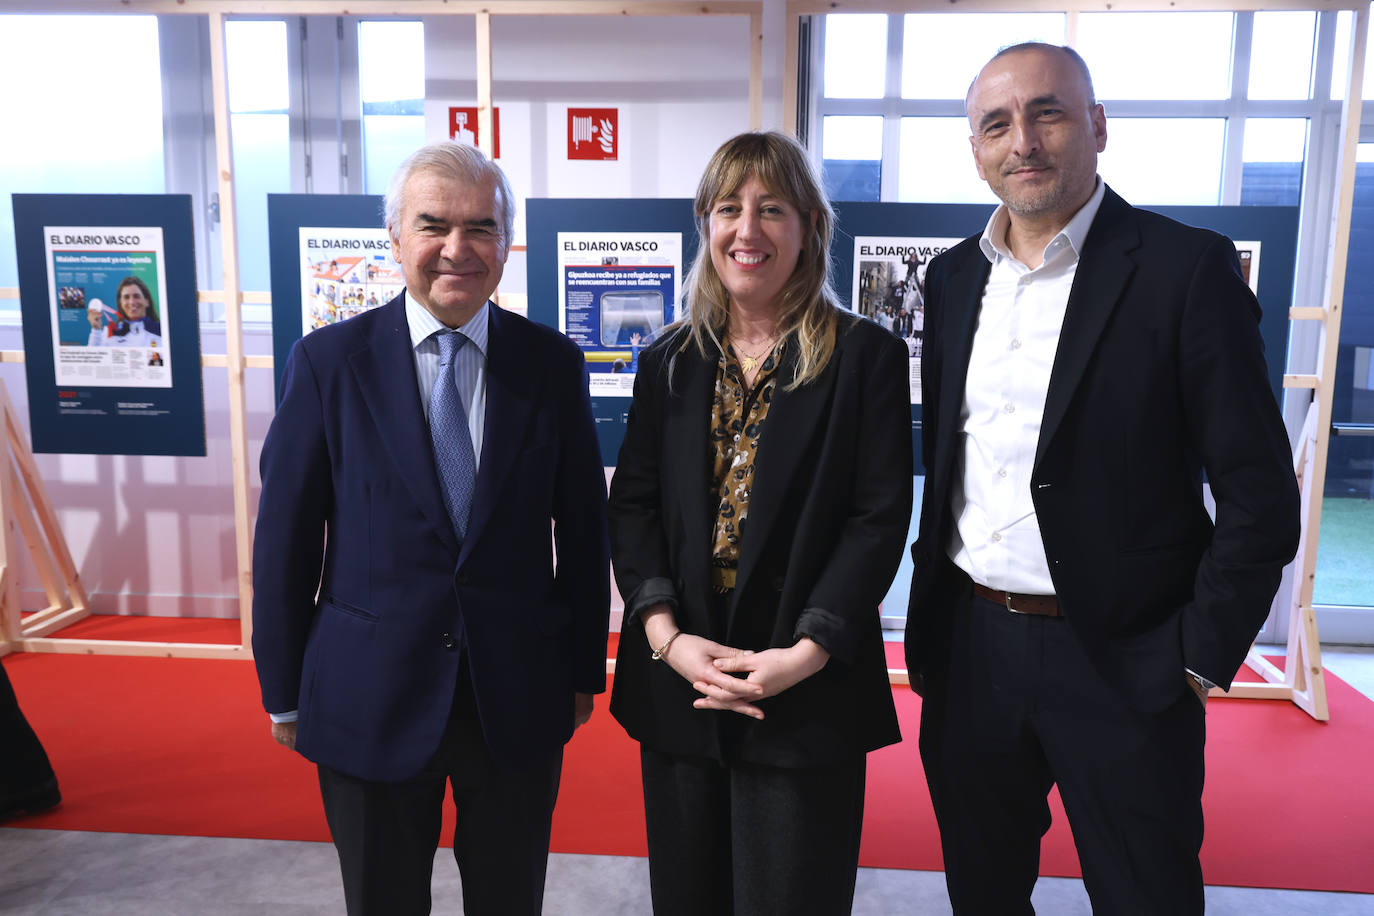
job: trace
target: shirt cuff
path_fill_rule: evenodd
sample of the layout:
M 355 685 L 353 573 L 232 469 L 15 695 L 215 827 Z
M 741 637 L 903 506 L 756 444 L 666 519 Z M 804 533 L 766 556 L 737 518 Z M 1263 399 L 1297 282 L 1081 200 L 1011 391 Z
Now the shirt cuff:
M 852 664 L 857 650 L 857 641 L 846 621 L 837 615 L 824 609 L 812 607 L 802 611 L 794 632 L 794 639 L 808 637 L 825 649 L 833 657 L 846 664 Z
M 298 710 L 292 710 L 282 713 L 269 713 L 269 717 L 274 724 L 278 724 L 293 723 L 297 721 L 298 717 Z
M 665 577 L 657 577 L 644 580 L 627 600 L 622 626 L 626 623 L 636 620 L 641 613 L 649 608 L 659 604 L 667 604 L 675 613 L 678 607 L 678 599 L 672 581 Z
M 1209 691 L 1218 685 L 1189 668 L 1184 667 L 1186 674 L 1195 680 L 1200 686 Z

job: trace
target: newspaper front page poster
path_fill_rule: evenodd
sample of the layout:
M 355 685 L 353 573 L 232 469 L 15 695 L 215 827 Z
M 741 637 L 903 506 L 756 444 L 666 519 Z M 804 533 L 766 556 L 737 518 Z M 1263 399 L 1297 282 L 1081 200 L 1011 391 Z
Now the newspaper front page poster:
M 302 289 L 301 294 L 302 336 L 318 328 L 345 320 L 364 311 L 386 304 L 404 289 L 404 280 L 400 267 L 392 260 L 389 235 L 384 228 L 301 227 L 299 231 Z
M 855 238 L 854 272 L 851 302 L 855 311 L 902 339 L 908 349 L 910 404 L 921 404 L 920 364 L 924 325 L 924 289 L 927 269 L 932 258 L 959 242 L 961 238 L 860 236 Z
M 48 287 L 55 378 L 57 386 L 144 388 L 172 388 L 172 363 L 170 329 L 166 320 L 166 281 L 162 227 L 43 226 Z
M 587 362 L 591 396 L 631 397 L 638 356 L 675 317 L 682 276 L 682 233 L 624 232 L 558 232 L 557 237 L 559 284 L 559 329 L 580 346 Z

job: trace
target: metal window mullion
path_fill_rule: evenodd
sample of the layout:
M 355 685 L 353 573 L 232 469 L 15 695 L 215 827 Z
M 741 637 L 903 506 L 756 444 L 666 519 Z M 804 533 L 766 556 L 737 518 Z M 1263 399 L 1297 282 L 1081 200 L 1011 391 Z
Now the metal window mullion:
M 288 124 L 289 170 L 291 178 L 291 192 L 296 193 L 307 193 L 311 191 L 310 172 L 312 164 L 310 134 L 308 119 L 309 88 L 304 78 L 307 24 L 304 17 L 291 17 L 284 20 L 288 33 L 286 53 L 288 92 Z
M 1242 195 L 1244 138 L 1248 111 L 1247 100 L 1253 38 L 1254 12 L 1238 12 L 1233 15 L 1232 63 L 1229 98 L 1226 105 L 1224 146 L 1218 198 L 1218 204 L 1225 206 L 1239 205 Z
M 904 37 L 903 14 L 889 14 L 887 22 L 887 48 L 883 105 L 882 103 L 883 125 L 880 173 L 880 201 L 897 201 L 900 160 L 900 107 Z
M 209 81 L 200 77 L 209 67 L 208 36 L 202 22 L 195 17 L 163 14 L 158 16 L 159 51 L 162 89 L 165 193 L 188 193 L 192 195 L 197 269 L 199 277 L 218 276 L 220 266 L 217 225 L 212 205 L 217 188 L 214 161 L 215 154 L 211 91 Z M 212 321 L 222 309 L 213 303 L 200 303 L 201 321 Z
M 362 110 L 360 87 L 358 34 L 359 18 L 354 16 L 340 16 L 338 20 L 336 38 L 338 51 L 336 104 L 338 113 L 338 127 L 339 147 L 338 168 L 341 193 L 365 194 L 364 178 Z
M 828 19 L 824 14 L 810 16 L 809 43 L 799 50 L 799 58 L 805 54 L 809 67 L 807 81 L 811 89 L 806 102 L 807 112 L 807 141 L 816 165 L 819 170 L 823 162 L 824 118 L 827 113 L 826 107 L 829 101 L 825 96 L 824 50 L 828 31 Z

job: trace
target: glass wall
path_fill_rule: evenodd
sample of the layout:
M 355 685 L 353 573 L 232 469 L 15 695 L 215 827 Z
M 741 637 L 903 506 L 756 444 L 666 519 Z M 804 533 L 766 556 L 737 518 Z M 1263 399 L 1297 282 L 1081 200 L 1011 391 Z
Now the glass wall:
M 1366 255 L 1374 250 L 1374 141 L 1358 145 L 1353 209 L 1332 414 L 1334 433 L 1330 442 L 1313 603 L 1357 608 L 1374 605 L 1374 498 L 1374 261 Z

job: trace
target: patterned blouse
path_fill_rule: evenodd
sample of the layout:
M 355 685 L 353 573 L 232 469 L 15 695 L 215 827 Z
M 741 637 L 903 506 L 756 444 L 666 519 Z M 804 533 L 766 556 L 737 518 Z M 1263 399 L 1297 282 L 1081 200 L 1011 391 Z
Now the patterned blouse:
M 785 347 L 785 339 L 778 342 L 760 367 L 752 390 L 747 387 L 735 352 L 728 342 L 718 362 L 710 423 L 709 447 L 711 451 L 713 492 L 719 495 L 712 547 L 712 566 L 732 572 L 737 567 L 754 477 L 755 463 L 763 428 L 771 406 Z

